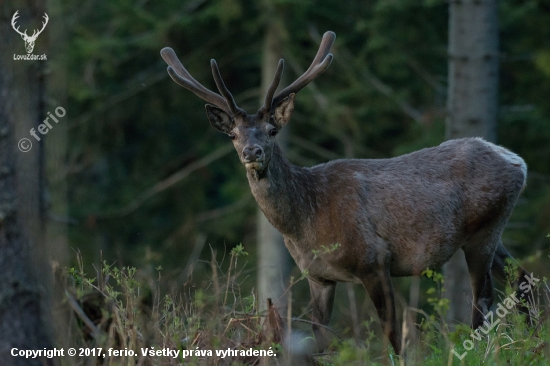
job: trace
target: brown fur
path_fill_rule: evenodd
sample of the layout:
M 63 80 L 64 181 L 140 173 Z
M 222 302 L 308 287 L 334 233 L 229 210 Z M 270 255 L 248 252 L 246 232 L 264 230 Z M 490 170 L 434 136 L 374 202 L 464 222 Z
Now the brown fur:
M 390 159 L 370 160 L 338 160 L 309 168 L 294 166 L 285 159 L 275 142 L 269 148 L 271 155 L 269 164 L 262 173 L 248 169 L 247 174 L 252 193 L 268 219 L 284 236 L 287 247 L 301 270 L 308 270 L 313 300 L 319 298 L 318 292 L 330 292 L 324 303 L 314 303 L 314 319 L 324 324 L 329 321 L 335 282 L 363 283 L 378 306 L 382 320 L 391 323 L 388 335 L 397 353 L 401 349 L 393 302 L 390 298 L 388 304 L 381 300 L 392 297 L 390 276 L 405 276 L 418 275 L 426 268 L 439 268 L 460 248 L 465 251 L 475 293 L 473 327 L 481 326 L 483 313 L 475 308 L 487 311 L 492 302 L 491 284 L 487 282 L 486 275 L 492 266 L 494 252 L 501 247 L 498 261 L 503 263 L 509 256 L 500 242 L 500 236 L 525 182 L 526 165 L 513 165 L 499 153 L 496 146 L 477 137 L 447 141 L 439 146 Z M 314 252 L 335 243 L 341 244 L 337 250 L 314 258 Z M 320 327 L 315 330 L 323 348 L 325 340 Z M 499 280 L 503 278 L 503 264 L 497 268 Z M 391 307 L 389 315 L 385 315 L 387 307 Z

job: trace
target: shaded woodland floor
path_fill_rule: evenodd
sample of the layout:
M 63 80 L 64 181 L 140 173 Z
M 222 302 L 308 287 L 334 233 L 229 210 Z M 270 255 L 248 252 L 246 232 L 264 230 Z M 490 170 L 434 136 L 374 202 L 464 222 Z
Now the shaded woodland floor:
M 436 272 L 427 270 L 424 274 L 434 282 L 426 293 L 432 311 L 407 308 L 404 315 L 403 332 L 407 353 L 406 360 L 387 350 L 376 318 L 359 324 L 362 333 L 359 337 L 350 329 L 332 329 L 335 335 L 332 345 L 322 354 L 314 353 L 314 342 L 310 330 L 309 314 L 292 318 L 292 309 L 282 315 L 271 305 L 267 313 L 259 313 L 255 296 L 240 294 L 239 284 L 243 277 L 242 270 L 237 264 L 239 257 L 247 254 L 242 248 L 231 251 L 229 269 L 224 273 L 221 266 L 213 259 L 210 264 L 212 272 L 209 280 L 199 288 L 189 281 L 176 292 L 162 293 L 162 268 L 157 268 L 157 278 L 148 278 L 134 268 L 118 268 L 103 262 L 103 266 L 92 276 L 85 273 L 82 258 L 78 255 L 78 267 L 57 270 L 57 280 L 65 285 L 65 295 L 56 311 L 70 313 L 70 336 L 59 341 L 66 347 L 97 349 L 101 356 L 92 352 L 87 356 L 62 359 L 61 364 L 95 365 L 345 365 L 403 364 L 408 365 L 546 365 L 550 354 L 550 321 L 549 317 L 550 289 L 545 278 L 538 283 L 535 291 L 536 305 L 530 309 L 531 321 L 526 323 L 525 316 L 514 309 L 507 312 L 497 311 L 499 302 L 505 304 L 506 297 L 495 298 L 493 319 L 482 329 L 475 332 L 463 324 L 451 330 L 443 320 L 449 302 L 441 296 L 443 289 L 443 277 Z M 292 294 L 293 286 L 304 278 L 294 279 L 286 294 Z M 113 350 L 121 350 L 121 355 L 115 356 Z M 411 314 L 415 314 L 416 322 L 411 322 Z

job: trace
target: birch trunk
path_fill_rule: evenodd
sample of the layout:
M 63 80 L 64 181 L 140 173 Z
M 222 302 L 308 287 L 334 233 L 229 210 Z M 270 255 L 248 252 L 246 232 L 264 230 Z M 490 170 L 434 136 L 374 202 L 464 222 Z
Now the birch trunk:
M 264 312 L 267 308 L 267 298 L 271 298 L 280 314 L 285 314 L 286 304 L 285 299 L 278 300 L 284 291 L 287 278 L 290 271 L 290 256 L 284 244 L 283 237 L 266 219 L 262 211 L 258 207 L 257 222 L 258 258 L 258 295 L 259 309 Z M 282 25 L 273 20 L 268 23 L 264 43 L 262 66 L 262 81 L 259 105 L 263 104 L 265 96 L 275 74 L 278 62 L 283 53 L 282 39 L 283 35 Z M 287 134 L 287 129 L 282 129 L 277 138 L 279 144 L 284 151 L 286 146 Z
M 496 138 L 496 125 L 498 105 L 499 50 L 498 27 L 498 9 L 496 0 L 479 1 L 473 0 L 454 0 L 450 2 L 449 25 L 448 116 L 446 122 L 446 139 L 474 136 L 478 136 L 494 142 Z M 467 268 L 463 252 L 459 250 L 443 268 L 447 295 L 450 300 L 450 309 L 447 315 L 448 321 L 456 321 L 469 324 L 471 322 L 472 294 Z

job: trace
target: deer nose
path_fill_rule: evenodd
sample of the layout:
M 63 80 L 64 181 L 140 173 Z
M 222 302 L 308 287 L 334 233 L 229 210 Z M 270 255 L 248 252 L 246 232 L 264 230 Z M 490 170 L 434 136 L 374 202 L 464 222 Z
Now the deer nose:
M 243 160 L 246 162 L 250 162 L 259 161 L 263 160 L 263 157 L 264 153 L 262 148 L 256 145 L 252 146 L 248 146 L 243 149 Z

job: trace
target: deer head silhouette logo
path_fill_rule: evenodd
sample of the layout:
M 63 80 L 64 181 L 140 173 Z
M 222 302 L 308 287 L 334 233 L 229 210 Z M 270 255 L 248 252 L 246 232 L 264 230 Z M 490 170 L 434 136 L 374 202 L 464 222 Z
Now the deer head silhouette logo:
M 19 31 L 19 25 L 16 29 L 16 20 L 19 16 L 17 10 L 16 13 L 13 15 L 11 23 L 13 28 L 16 32 L 20 34 L 25 43 L 25 46 L 27 53 L 31 54 L 34 48 L 35 42 L 39 34 L 43 31 L 47 24 L 49 19 L 47 13 L 43 16 L 45 20 L 42 24 L 43 24 L 42 29 L 38 30 L 34 30 L 32 35 L 30 36 L 27 35 L 27 29 L 23 32 Z

